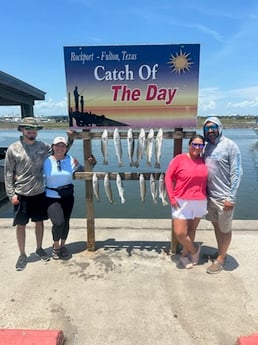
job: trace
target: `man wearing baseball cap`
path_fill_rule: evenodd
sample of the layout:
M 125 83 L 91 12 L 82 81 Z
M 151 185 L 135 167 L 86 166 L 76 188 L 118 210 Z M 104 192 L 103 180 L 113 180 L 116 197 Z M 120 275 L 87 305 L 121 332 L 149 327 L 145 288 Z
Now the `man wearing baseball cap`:
M 207 185 L 208 199 L 208 213 L 206 218 L 212 222 L 214 229 L 218 247 L 218 251 L 215 255 L 214 260 L 211 265 L 207 268 L 207 273 L 212 274 L 217 274 L 223 270 L 227 252 L 231 242 L 232 234 L 232 222 L 235 206 L 236 196 L 240 183 L 242 173 L 241 158 L 241 154 L 237 144 L 230 139 L 222 135 L 222 125 L 220 121 L 217 117 L 210 117 L 205 120 L 203 128 L 204 136 L 207 142 L 204 151 L 204 157 L 206 165 L 208 169 L 208 181 Z
M 36 250 L 35 254 L 45 261 L 49 261 L 49 256 L 42 247 L 44 228 L 43 221 L 47 219 L 43 177 L 43 164 L 45 160 L 51 152 L 51 145 L 37 140 L 38 130 L 43 129 L 34 117 L 24 117 L 18 126 L 18 130 L 22 133 L 20 140 L 10 145 L 7 150 L 5 160 L 5 186 L 7 195 L 14 206 L 14 215 L 13 226 L 16 226 L 16 233 L 18 246 L 20 254 L 16 264 L 16 270 L 21 271 L 26 267 L 27 261 L 27 256 L 25 250 L 26 225 L 30 220 L 35 223 L 36 246 Z M 69 147 L 73 143 L 69 136 Z M 70 135 L 71 131 L 66 133 Z

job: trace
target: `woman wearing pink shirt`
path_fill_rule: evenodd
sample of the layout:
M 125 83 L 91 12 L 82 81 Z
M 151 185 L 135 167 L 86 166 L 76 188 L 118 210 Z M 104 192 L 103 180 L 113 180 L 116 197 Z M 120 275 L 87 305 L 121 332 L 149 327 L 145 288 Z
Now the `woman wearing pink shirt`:
M 183 248 L 180 260 L 184 267 L 188 269 L 198 264 L 201 246 L 194 243 L 196 230 L 201 218 L 207 213 L 207 202 L 206 191 L 208 172 L 203 159 L 202 154 L 205 143 L 204 137 L 198 134 L 189 140 L 189 152 L 176 155 L 171 161 L 167 169 L 165 177 L 165 182 L 168 195 L 172 208 L 172 219 L 173 229 L 177 239 Z

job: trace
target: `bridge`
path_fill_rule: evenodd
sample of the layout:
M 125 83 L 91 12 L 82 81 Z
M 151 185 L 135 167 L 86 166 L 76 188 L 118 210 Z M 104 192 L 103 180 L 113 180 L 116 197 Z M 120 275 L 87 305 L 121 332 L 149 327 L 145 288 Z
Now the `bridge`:
M 35 100 L 45 100 L 45 92 L 36 88 L 31 85 L 8 74 L 0 71 L 0 106 L 20 106 L 21 112 L 21 117 L 30 116 L 34 116 L 33 105 L 34 107 Z

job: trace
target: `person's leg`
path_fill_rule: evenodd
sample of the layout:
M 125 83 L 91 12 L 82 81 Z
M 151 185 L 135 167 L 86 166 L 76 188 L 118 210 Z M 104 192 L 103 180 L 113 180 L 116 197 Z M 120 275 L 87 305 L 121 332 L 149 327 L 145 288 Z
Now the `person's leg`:
M 44 225 L 43 220 L 47 219 L 46 208 L 46 201 L 44 193 L 40 193 L 42 194 L 34 195 L 36 196 L 27 197 L 27 207 L 28 215 L 31 220 L 31 221 L 35 223 L 36 248 L 35 254 L 43 261 L 48 261 L 49 257 L 42 247 L 44 231 Z
M 69 254 L 66 247 L 65 248 L 65 243 L 69 233 L 70 225 L 70 218 L 72 211 L 74 202 L 74 198 L 72 197 L 70 198 L 66 198 L 61 201 L 64 217 L 65 220 L 63 230 L 61 237 L 61 249 L 60 251 L 61 257 L 65 257 L 69 256 Z
M 17 225 L 16 228 L 16 234 L 17 242 L 20 253 L 20 254 L 16 263 L 16 271 L 20 271 L 24 270 L 27 264 L 27 257 L 25 251 L 25 245 L 26 233 L 25 231 L 26 225 Z
M 227 232 L 222 232 L 220 228 L 218 223 L 214 222 L 212 222 L 212 223 L 214 227 L 218 248 L 218 254 L 217 258 L 207 269 L 207 273 L 214 274 L 221 272 L 223 270 L 223 266 L 227 253 L 229 247 L 231 242 L 232 236 L 232 232 L 231 230 Z
M 63 210 L 60 203 L 57 200 L 49 205 L 48 210 L 47 208 L 48 215 L 52 223 L 52 234 L 54 243 L 59 243 L 62 235 L 63 229 L 65 222 L 63 211 Z
M 61 246 L 60 241 L 62 236 L 63 230 L 65 223 L 63 211 L 61 205 L 58 201 L 53 201 L 49 206 L 47 210 L 48 214 L 49 217 L 52 223 L 52 229 L 53 245 L 52 258 L 56 260 L 60 258 L 60 248 Z
M 191 220 L 188 220 L 188 234 L 192 242 L 194 248 L 194 252 L 191 252 L 191 260 L 193 264 L 193 265 L 197 265 L 199 261 L 200 252 L 201 250 L 201 246 L 199 245 L 194 245 L 195 236 L 196 234 L 196 230 L 200 222 L 200 218 L 195 218 Z
M 36 248 L 37 246 L 35 253 L 42 261 L 49 261 L 50 259 L 49 255 L 47 253 L 42 247 L 43 238 L 44 232 L 44 222 L 42 221 L 36 221 L 35 224 L 36 245 Z
M 217 242 L 218 248 L 218 255 L 217 260 L 220 262 L 224 262 L 227 252 L 231 242 L 232 236 L 232 231 L 230 231 L 226 233 L 221 232 L 220 228 L 218 223 L 212 222 L 213 226 L 214 226 L 215 234 Z
M 182 219 L 173 219 L 173 226 L 174 232 L 179 242 L 183 247 L 182 256 L 186 256 L 191 253 L 192 254 L 194 254 L 196 250 L 193 245 L 191 237 L 189 236 L 188 229 L 188 221 L 190 220 Z M 193 235 L 193 230 L 192 233 L 191 235 Z
M 61 246 L 64 245 L 66 239 L 67 239 L 69 231 L 70 226 L 69 221 L 70 223 L 70 218 L 72 211 L 74 202 L 74 198 L 72 197 L 68 198 L 64 198 L 63 200 L 61 200 L 62 211 L 63 209 L 64 223 L 63 232 L 61 236 L 61 241 L 62 239 Z
M 26 225 L 17 225 L 16 228 L 16 234 L 17 242 L 20 253 L 20 255 L 26 255 L 25 252 L 25 243 L 26 235 L 25 228 L 26 230 Z
M 193 219 L 189 219 L 188 222 L 188 234 L 192 242 L 194 242 L 196 233 L 196 230 L 200 222 L 200 218 L 195 218 Z
M 44 225 L 43 221 L 37 221 L 39 222 L 35 222 L 35 227 L 36 243 L 36 248 L 38 249 L 42 247 L 43 238 L 44 232 Z

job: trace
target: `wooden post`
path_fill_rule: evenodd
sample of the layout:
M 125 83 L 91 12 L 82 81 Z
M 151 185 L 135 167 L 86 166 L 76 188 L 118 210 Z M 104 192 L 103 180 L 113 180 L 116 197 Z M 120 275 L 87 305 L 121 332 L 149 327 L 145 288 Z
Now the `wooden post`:
M 182 153 L 183 135 L 183 129 L 181 128 L 175 128 L 174 148 L 173 158 L 174 157 L 178 154 Z M 171 250 L 172 254 L 174 254 L 178 253 L 179 249 L 179 244 L 175 236 L 173 228 L 173 224 L 171 221 Z
M 74 139 L 83 139 L 84 156 L 84 160 L 85 172 L 77 172 L 73 175 L 75 179 L 85 180 L 86 194 L 86 203 L 87 225 L 87 249 L 90 251 L 95 251 L 95 227 L 94 206 L 93 189 L 92 182 L 93 168 L 88 159 L 92 152 L 91 139 L 100 139 L 101 135 L 100 131 L 96 132 L 86 129 L 81 132 L 75 132 L 73 136 Z M 187 132 L 183 132 L 183 128 L 176 128 L 174 133 L 169 131 L 162 133 L 164 134 L 163 139 L 174 139 L 174 157 L 178 154 L 182 153 L 182 146 L 184 138 L 190 138 L 197 132 L 191 131 Z M 171 242 L 170 249 L 172 253 L 178 252 L 179 248 L 177 239 L 175 237 L 173 229 L 173 225 L 171 225 Z M 139 172 L 129 173 L 123 172 L 125 173 L 120 173 L 124 179 L 131 180 L 139 180 Z M 105 172 L 97 172 L 98 178 L 104 179 Z M 123 131 L 120 135 L 123 139 L 127 139 L 127 132 Z M 109 174 L 112 179 L 116 179 L 117 171 Z M 144 175 L 145 179 L 149 179 L 151 173 L 147 171 Z
M 87 226 L 87 247 L 88 251 L 95 251 L 95 227 L 94 208 L 93 191 L 92 180 L 86 180 L 85 182 L 86 194 L 86 204 Z M 88 137 L 87 135 L 84 141 L 83 139 L 84 151 L 84 162 L 85 170 L 88 172 L 92 172 L 92 165 L 90 164 L 88 159 L 92 153 L 91 139 L 89 130 L 83 130 L 88 133 Z

